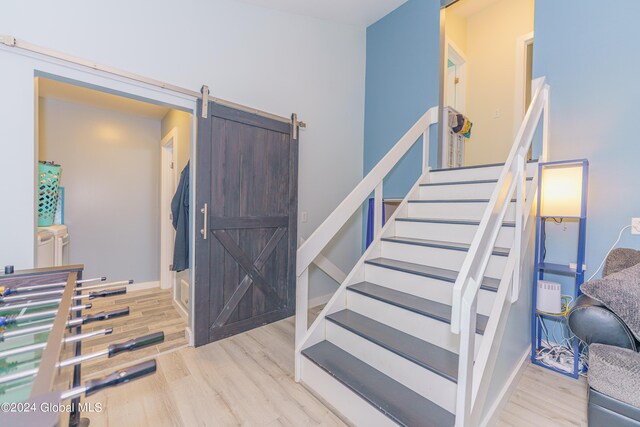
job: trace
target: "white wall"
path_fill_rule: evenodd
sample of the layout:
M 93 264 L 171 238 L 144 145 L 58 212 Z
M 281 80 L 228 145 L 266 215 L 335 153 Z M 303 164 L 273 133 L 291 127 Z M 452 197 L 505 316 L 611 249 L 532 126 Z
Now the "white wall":
M 178 144 L 177 151 L 177 163 L 176 167 L 179 175 L 190 159 L 190 143 L 192 136 L 193 115 L 183 111 L 172 109 L 165 116 L 161 122 L 161 132 L 163 139 L 172 129 L 177 128 L 177 138 Z
M 295 112 L 309 125 L 300 135 L 300 210 L 309 212 L 309 222 L 300 225 L 300 234 L 306 238 L 349 192 L 362 177 L 365 51 L 365 29 L 270 10 L 229 0 L 188 0 L 181 2 L 143 0 L 135 1 L 86 2 L 33 0 L 28 7 L 18 2 L 4 4 L 0 19 L 0 31 L 31 42 L 140 74 L 197 90 L 208 83 L 213 95 L 285 116 Z M 2 73 L 0 108 L 0 151 L 15 164 L 0 168 L 0 182 L 16 181 L 4 193 L 12 203 L 12 211 L 0 213 L 0 235 L 8 236 L 10 244 L 0 244 L 0 263 L 12 263 L 19 267 L 30 267 L 33 262 L 33 235 L 32 202 L 34 174 L 29 168 L 35 156 L 33 150 L 33 123 L 33 64 L 16 55 L 1 55 Z M 346 266 L 355 262 L 360 250 L 360 223 L 350 226 L 343 239 L 348 243 L 329 255 L 340 265 Z M 312 285 L 311 294 L 324 291 Z
M 133 279 L 137 282 L 159 281 L 160 179 L 160 121 L 81 104 L 58 100 L 41 98 L 39 108 L 39 159 L 53 161 L 62 165 L 61 184 L 65 189 L 65 223 L 68 227 L 71 239 L 69 256 L 72 264 L 85 264 L 86 277 L 108 276 L 112 280 Z

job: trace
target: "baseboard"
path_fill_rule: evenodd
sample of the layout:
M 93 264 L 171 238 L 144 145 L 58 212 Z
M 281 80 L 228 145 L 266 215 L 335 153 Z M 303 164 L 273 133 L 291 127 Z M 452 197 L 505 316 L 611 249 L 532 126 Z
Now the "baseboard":
M 329 293 L 331 294 L 328 294 L 317 296 L 313 298 L 309 299 L 309 306 L 310 308 L 318 306 L 327 304 L 333 295 L 333 293 Z
M 174 298 L 173 300 L 172 298 L 173 305 L 178 313 L 183 319 L 187 324 L 189 320 L 188 318 L 188 314 L 187 310 L 183 307 L 181 303 Z
M 487 414 L 482 421 L 480 425 L 482 427 L 488 427 L 496 425 L 503 409 L 508 402 L 513 392 L 516 388 L 521 377 L 526 367 L 527 367 L 531 352 L 531 348 L 530 345 L 522 356 L 503 387 L 500 391 L 498 397 L 490 407 Z
M 143 290 L 155 288 L 160 288 L 160 281 L 150 281 L 146 282 L 135 282 L 127 286 L 127 291 L 130 292 L 138 291 Z
M 194 336 L 190 327 L 186 327 L 185 330 L 185 336 L 190 347 L 194 347 Z

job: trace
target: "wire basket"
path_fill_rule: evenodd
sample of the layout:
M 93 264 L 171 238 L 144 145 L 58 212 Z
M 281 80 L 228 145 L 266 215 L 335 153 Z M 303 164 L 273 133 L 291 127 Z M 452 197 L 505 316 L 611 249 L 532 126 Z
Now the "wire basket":
M 61 170 L 61 166 L 50 162 L 43 162 L 39 162 L 38 187 L 38 226 L 49 226 L 54 223 L 55 215 L 58 202 L 58 192 Z

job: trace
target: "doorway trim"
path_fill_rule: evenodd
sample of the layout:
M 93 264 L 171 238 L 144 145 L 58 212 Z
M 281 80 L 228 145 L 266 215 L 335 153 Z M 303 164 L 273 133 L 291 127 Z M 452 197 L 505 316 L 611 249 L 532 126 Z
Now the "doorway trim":
M 16 114 L 30 117 L 29 121 L 34 124 L 31 128 L 24 127 L 24 133 L 31 136 L 33 143 L 33 158 L 37 159 L 39 130 L 38 126 L 38 87 L 35 78 L 42 77 L 150 103 L 164 106 L 186 112 L 191 113 L 191 137 L 189 141 L 182 140 L 182 144 L 187 144 L 189 148 L 189 155 L 192 163 L 196 156 L 197 116 L 196 118 L 197 99 L 168 89 L 138 82 L 131 79 L 96 69 L 87 67 L 67 60 L 55 58 L 29 51 L 11 50 L 0 45 L 0 59 L 7 55 L 20 55 L 20 71 L 25 78 L 19 81 L 26 89 L 30 87 L 33 98 L 33 104 L 24 108 L 17 108 Z M 193 328 L 194 316 L 190 309 L 187 325 L 185 332 L 190 346 L 193 346 Z M 33 196 L 33 207 L 29 210 L 33 213 L 32 224 L 32 230 L 37 230 L 37 219 L 36 198 Z M 190 236 L 195 235 L 193 227 L 195 220 L 195 212 L 191 211 L 190 216 Z M 190 187 L 195 188 L 196 167 L 191 168 Z M 37 179 L 37 166 L 34 160 L 32 174 L 34 192 Z M 195 198 L 195 190 L 190 193 L 190 203 L 194 204 Z M 193 301 L 194 290 L 195 286 L 190 286 L 190 301 Z M 36 249 L 36 234 L 34 231 L 33 244 L 34 258 Z M 191 238 L 190 247 L 190 254 L 194 251 L 195 244 Z M 195 283 L 193 270 L 189 277 L 190 283 Z M 9 70 L 13 71 L 16 65 L 8 63 Z M 29 85 L 23 84 L 28 81 Z
M 463 101 L 463 108 L 457 107 L 459 106 L 453 107 L 461 113 L 465 113 L 466 107 L 466 81 L 468 73 L 468 61 L 465 53 L 449 38 L 445 36 L 445 50 L 446 56 L 444 60 L 445 64 L 445 89 L 446 87 L 446 78 L 448 70 L 448 65 L 449 59 L 459 67 L 460 74 L 461 88 L 464 92 Z M 446 92 L 443 92 L 443 99 L 447 96 Z M 443 106 L 447 106 L 443 102 Z
M 521 36 L 516 39 L 516 54 L 514 102 L 514 137 L 517 132 L 524 118 L 526 111 L 524 104 L 526 93 L 526 68 L 528 64 L 527 61 L 527 47 L 534 43 L 534 31 Z
M 177 177 L 178 130 L 175 126 L 161 139 L 161 175 L 160 240 L 161 244 L 160 255 L 160 285 L 161 289 L 172 289 L 174 300 L 176 297 L 176 273 L 171 271 L 171 267 L 173 256 L 173 244 L 175 236 L 172 221 L 170 204 L 178 184 Z

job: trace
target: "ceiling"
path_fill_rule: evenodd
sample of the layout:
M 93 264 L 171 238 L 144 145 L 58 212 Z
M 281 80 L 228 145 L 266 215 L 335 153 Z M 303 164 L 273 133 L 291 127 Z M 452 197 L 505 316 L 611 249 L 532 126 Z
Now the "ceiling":
M 405 0 L 239 0 L 247 3 L 300 15 L 309 16 L 358 26 L 365 27 L 375 22 L 407 1 Z
M 496 3 L 501 0 L 460 0 L 448 7 L 447 6 L 447 11 L 450 11 L 464 18 L 466 18 Z
M 139 116 L 160 120 L 169 112 L 169 108 L 96 90 L 44 78 L 38 77 L 38 92 L 40 97 L 51 98 L 93 106 Z

